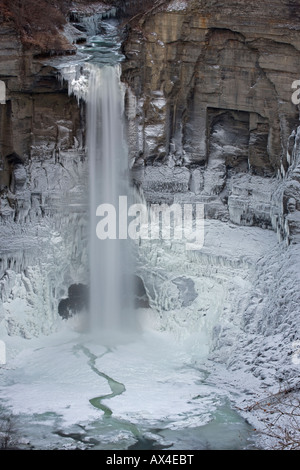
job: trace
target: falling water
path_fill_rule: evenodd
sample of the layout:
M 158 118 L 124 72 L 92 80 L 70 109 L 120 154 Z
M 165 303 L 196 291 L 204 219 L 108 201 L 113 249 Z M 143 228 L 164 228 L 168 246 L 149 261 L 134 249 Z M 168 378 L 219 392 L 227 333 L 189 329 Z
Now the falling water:
M 132 330 L 134 322 L 133 295 L 133 266 L 131 256 L 131 241 L 119 238 L 118 222 L 119 196 L 129 196 L 130 190 L 128 181 L 128 161 L 126 145 L 124 137 L 123 114 L 124 91 L 120 81 L 120 65 L 116 64 L 102 66 L 92 65 L 90 70 L 88 104 L 88 149 L 90 165 L 90 205 L 91 213 L 90 217 L 91 229 L 90 252 L 90 302 L 91 324 L 92 330 L 102 331 L 106 334 L 119 333 Z M 116 220 L 116 237 L 100 240 L 96 233 L 96 225 L 102 219 L 96 216 L 97 207 L 103 204 L 109 204 L 115 209 L 116 217 L 111 220 L 113 226 Z M 104 229 L 110 231 L 109 224 Z

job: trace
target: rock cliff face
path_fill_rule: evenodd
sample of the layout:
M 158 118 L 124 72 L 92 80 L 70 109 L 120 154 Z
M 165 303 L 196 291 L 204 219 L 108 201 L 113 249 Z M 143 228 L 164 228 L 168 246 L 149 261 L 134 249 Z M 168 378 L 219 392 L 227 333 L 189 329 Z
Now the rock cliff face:
M 129 86 L 127 111 L 134 179 L 142 187 L 148 202 L 169 201 L 201 201 L 205 203 L 207 216 L 246 225 L 256 225 L 273 228 L 282 232 L 282 225 L 274 215 L 280 211 L 284 215 L 273 196 L 288 169 L 291 144 L 290 136 L 297 126 L 299 118 L 297 106 L 291 102 L 292 83 L 300 77 L 300 49 L 299 2 L 273 0 L 266 3 L 235 1 L 199 1 L 174 1 L 145 15 L 132 25 L 129 21 L 129 33 L 123 49 L 127 58 L 123 66 L 123 79 Z
M 0 147 L 1 170 L 0 175 L 1 201 L 1 217 L 5 218 L 22 220 L 30 215 L 31 210 L 35 211 L 38 204 L 43 212 L 50 203 L 51 196 L 57 199 L 59 190 L 69 190 L 72 184 L 71 177 L 69 188 L 65 186 L 68 175 L 68 168 L 71 158 L 77 159 L 78 163 L 83 156 L 84 136 L 84 116 L 74 97 L 69 97 L 67 87 L 59 81 L 57 71 L 36 58 L 34 50 L 24 49 L 15 31 L 9 23 L 1 25 L 0 46 L 1 62 L 0 79 L 4 85 L 6 94 L 4 103 L 0 105 L 0 124 L 1 128 Z
M 84 105 L 79 105 L 75 96 L 69 96 L 67 84 L 60 79 L 58 70 L 49 64 L 50 57 L 42 57 L 39 47 L 25 48 L 12 22 L 1 19 L 0 40 L 0 81 L 1 85 L 0 114 L 0 210 L 1 234 L 0 289 L 1 293 L 0 319 L 6 318 L 6 327 L 9 334 L 16 334 L 28 337 L 41 332 L 49 332 L 57 319 L 59 301 L 67 295 L 68 287 L 74 282 L 85 281 L 86 265 L 84 250 L 78 248 L 85 236 L 86 225 L 85 216 L 86 193 L 84 184 L 87 173 L 85 153 L 85 120 Z M 59 54 L 75 51 L 75 46 L 65 37 L 64 48 L 60 47 Z M 72 42 L 72 25 L 67 25 L 67 33 Z M 44 327 L 40 321 L 40 314 L 44 319 Z

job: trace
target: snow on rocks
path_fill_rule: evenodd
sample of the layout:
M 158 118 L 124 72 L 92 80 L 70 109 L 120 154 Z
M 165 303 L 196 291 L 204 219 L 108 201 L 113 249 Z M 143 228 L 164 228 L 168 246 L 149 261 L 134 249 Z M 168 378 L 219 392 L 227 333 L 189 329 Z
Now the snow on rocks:
M 188 4 L 188 1 L 186 0 L 174 0 L 168 5 L 167 10 L 168 11 L 183 11 L 187 8 Z

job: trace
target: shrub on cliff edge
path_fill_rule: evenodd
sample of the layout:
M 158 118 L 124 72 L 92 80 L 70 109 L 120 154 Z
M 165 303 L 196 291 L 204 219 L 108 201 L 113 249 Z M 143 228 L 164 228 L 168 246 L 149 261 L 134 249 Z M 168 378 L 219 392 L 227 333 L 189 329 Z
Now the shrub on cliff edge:
M 20 37 L 23 45 L 28 47 L 35 46 L 39 48 L 44 52 L 55 49 L 59 49 L 63 47 L 63 39 L 60 34 L 60 31 L 66 22 L 66 14 L 71 1 L 67 0 L 0 0 L 0 12 L 4 21 L 11 21 Z

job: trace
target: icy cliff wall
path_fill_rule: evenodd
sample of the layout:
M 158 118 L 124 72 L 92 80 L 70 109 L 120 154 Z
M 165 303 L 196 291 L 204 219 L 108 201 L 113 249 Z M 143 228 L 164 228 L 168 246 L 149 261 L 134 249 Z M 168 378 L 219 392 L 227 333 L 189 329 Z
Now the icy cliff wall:
M 255 226 L 277 232 L 279 242 L 290 246 L 291 254 L 299 238 L 299 156 L 298 107 L 291 101 L 293 81 L 300 78 L 299 54 L 300 42 L 297 2 L 271 0 L 266 6 L 255 2 L 173 1 L 127 23 L 128 35 L 123 47 L 127 58 L 123 64 L 123 81 L 127 84 L 126 107 L 129 146 L 133 178 L 148 202 L 205 203 L 205 217 L 223 222 L 226 230 L 218 226 L 216 232 L 221 237 L 232 226 Z M 6 88 L 0 97 L 0 161 L 2 253 L 1 269 L 3 305 L 0 312 L 10 332 L 25 335 L 51 329 L 57 318 L 58 305 L 72 283 L 84 282 L 86 274 L 86 220 L 87 164 L 85 156 L 85 133 L 84 104 L 68 94 L 68 87 L 57 79 L 57 71 L 41 60 L 40 52 L 24 49 L 11 25 L 4 23 L 0 33 L 1 57 L 0 79 Z M 178 295 L 193 283 L 183 279 L 178 269 L 177 276 L 164 272 L 165 279 L 171 290 L 161 291 L 152 298 L 153 306 L 166 311 L 172 310 L 172 291 Z M 208 271 L 218 269 L 224 255 L 221 248 L 214 253 L 216 240 L 212 235 L 208 253 L 187 261 L 196 269 L 205 260 L 202 276 L 205 285 Z M 66 30 L 70 43 L 84 40 L 81 21 L 82 10 L 76 9 Z M 272 305 L 277 316 L 281 287 L 277 285 L 276 296 L 267 296 L 265 307 Z M 93 11 L 86 22 L 94 26 L 103 13 Z M 142 267 L 140 274 L 150 290 L 152 283 L 151 276 Z M 226 283 L 231 280 L 231 250 L 223 263 L 228 264 Z M 263 288 L 272 293 L 272 274 L 267 275 Z M 295 282 L 292 292 L 284 297 L 296 305 Z M 274 258 L 282 256 L 278 269 L 285 269 L 284 255 L 276 251 Z M 217 306 L 219 316 L 226 311 L 221 299 Z M 241 287 L 234 305 L 238 305 L 245 292 Z M 214 320 L 208 316 L 209 330 L 213 330 Z M 186 306 L 194 312 L 193 320 L 197 324 L 198 318 L 191 305 Z M 154 262 L 153 284 L 158 281 Z M 219 292 L 212 274 L 212 288 Z M 250 311 L 243 302 L 242 314 Z M 23 304 L 14 304 L 16 298 L 23 299 Z M 215 345 L 222 334 L 221 330 L 215 337 Z M 214 303 L 208 309 L 214 317 Z M 244 269 L 244 264 L 237 261 L 238 269 Z M 224 287 L 225 298 L 231 288 Z M 265 240 L 269 241 L 270 231 L 266 232 Z M 255 275 L 250 284 L 254 290 L 255 279 Z M 250 263 L 255 267 L 259 257 Z M 212 298 L 207 293 L 207 306 Z M 238 329 L 243 321 L 239 316 Z M 154 244 L 149 252 L 157 250 Z M 77 22 L 76 36 L 73 28 Z
M 245 225 L 257 225 L 264 228 L 276 226 L 272 196 L 289 167 L 289 156 L 292 145 L 290 135 L 296 131 L 299 120 L 298 108 L 292 101 L 292 83 L 300 77 L 299 56 L 300 52 L 299 7 L 297 2 L 273 0 L 263 4 L 252 1 L 219 2 L 220 1 L 174 1 L 128 23 L 128 38 L 123 47 L 127 58 L 123 67 L 123 78 L 128 84 L 128 123 L 134 179 L 141 186 L 148 201 L 187 201 L 191 198 L 206 203 L 206 216 Z
M 146 285 L 151 302 L 158 305 L 163 323 L 172 328 L 189 328 L 209 331 L 211 358 L 226 363 L 231 370 L 244 370 L 260 378 L 266 386 L 296 376 L 297 365 L 294 360 L 299 339 L 299 209 L 299 108 L 292 100 L 292 83 L 300 78 L 300 55 L 299 2 L 272 0 L 262 3 L 251 1 L 182 1 L 158 5 L 148 13 L 128 22 L 127 39 L 124 44 L 123 80 L 127 83 L 127 116 L 132 176 L 148 203 L 204 203 L 207 220 L 204 249 L 194 255 L 185 254 L 173 243 L 166 247 L 142 246 L 140 273 Z M 183 290 L 198 296 L 185 305 L 181 295 Z
M 1 17 L 0 52 L 0 77 L 2 89 L 0 109 L 0 230 L 1 234 L 0 251 L 1 304 L 0 311 L 1 325 L 11 334 L 19 334 L 26 337 L 52 330 L 58 318 L 58 307 L 60 300 L 68 296 L 68 288 L 71 284 L 86 281 L 86 242 L 87 164 L 85 154 L 85 119 L 84 104 L 78 104 L 75 96 L 69 96 L 67 83 L 61 81 L 57 69 L 49 65 L 50 55 L 42 57 L 40 47 L 24 47 L 13 23 Z M 74 51 L 77 38 L 69 23 L 67 30 L 67 37 L 55 53 L 64 54 Z

